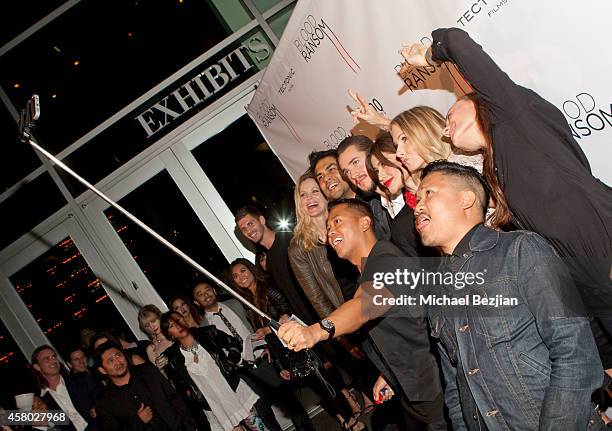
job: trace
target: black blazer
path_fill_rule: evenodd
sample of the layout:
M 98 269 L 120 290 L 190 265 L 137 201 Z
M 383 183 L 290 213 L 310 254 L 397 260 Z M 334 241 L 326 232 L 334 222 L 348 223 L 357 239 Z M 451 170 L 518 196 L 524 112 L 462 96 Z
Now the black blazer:
M 213 325 L 189 329 L 196 340 L 212 357 L 230 386 L 235 392 L 240 380 L 237 370 L 237 365 L 241 359 L 242 346 L 238 340 L 213 326 Z M 185 366 L 185 359 L 180 350 L 179 343 L 176 343 L 164 351 L 168 359 L 168 363 L 164 370 L 179 392 L 191 407 L 210 411 L 210 406 L 189 374 Z
M 203 425 L 194 421 L 187 407 L 177 392 L 158 370 L 155 366 L 149 362 L 130 368 L 130 384 L 125 386 L 116 386 L 111 381 L 95 405 L 104 431 L 130 430 L 141 431 L 156 429 L 162 429 L 188 431 L 198 429 L 207 429 L 207 423 Z M 155 424 L 150 422 L 146 425 L 137 415 L 137 411 L 142 402 L 153 408 Z
M 414 211 L 407 203 L 392 220 L 390 225 L 391 233 L 391 242 L 395 245 L 408 257 L 435 257 L 440 255 L 435 248 L 427 247 L 422 245 L 420 238 L 415 228 L 414 219 Z
M 439 369 L 432 343 L 429 337 L 427 322 L 424 310 L 415 310 L 417 306 L 406 307 L 398 306 L 391 308 L 384 316 L 369 322 L 366 327 L 368 331 L 368 338 L 363 344 L 364 352 L 395 389 L 401 389 L 411 402 L 431 401 L 436 399 L 442 392 Z M 388 241 L 381 240 L 376 243 L 367 259 L 363 269 L 360 284 L 373 280 L 373 273 L 381 270 L 381 259 L 400 258 L 405 257 L 397 247 Z M 409 270 L 418 271 L 417 265 L 406 259 Z M 399 287 L 391 288 L 393 295 L 404 293 L 400 291 L 396 291 Z

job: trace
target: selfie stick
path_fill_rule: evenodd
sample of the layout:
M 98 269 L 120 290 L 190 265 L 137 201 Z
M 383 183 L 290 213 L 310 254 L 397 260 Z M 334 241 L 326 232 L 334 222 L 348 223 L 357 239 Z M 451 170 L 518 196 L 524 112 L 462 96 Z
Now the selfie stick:
M 139 219 L 103 193 L 42 147 L 33 139 L 32 132 L 34 125 L 40 114 L 40 107 L 38 101 L 38 96 L 34 95 L 28 103 L 26 108 L 21 112 L 20 123 L 20 139 L 24 142 L 28 143 L 63 170 L 108 203 L 137 225 L 146 232 L 163 244 L 176 255 L 181 258 L 195 269 L 209 278 L 248 308 L 260 316 L 268 321 L 269 326 L 277 330 L 281 326 L 278 322 L 249 302 L 214 275 Z

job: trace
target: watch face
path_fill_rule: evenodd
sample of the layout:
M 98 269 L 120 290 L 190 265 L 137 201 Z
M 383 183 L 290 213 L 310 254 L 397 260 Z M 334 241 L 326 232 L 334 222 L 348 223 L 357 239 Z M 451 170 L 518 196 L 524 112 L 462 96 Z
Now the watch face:
M 332 321 L 327 319 L 323 319 L 321 322 L 321 324 L 325 330 L 329 331 L 333 329 L 334 327 L 334 325 Z

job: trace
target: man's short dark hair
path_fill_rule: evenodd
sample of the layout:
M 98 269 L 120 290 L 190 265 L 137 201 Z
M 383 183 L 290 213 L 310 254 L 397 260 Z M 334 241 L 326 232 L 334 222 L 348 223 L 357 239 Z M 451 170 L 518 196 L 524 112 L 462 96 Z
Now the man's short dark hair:
M 248 205 L 243 207 L 236 211 L 234 215 L 235 219 L 235 223 L 237 223 L 242 219 L 248 215 L 250 215 L 256 218 L 262 217 L 263 215 L 261 211 L 257 208 L 253 206 Z
M 368 137 L 364 135 L 354 135 L 346 138 L 341 141 L 336 149 L 337 155 L 338 156 L 348 148 L 352 146 L 356 146 L 358 150 L 364 152 L 368 152 L 373 143 L 373 141 Z
M 353 198 L 343 198 L 341 199 L 333 200 L 328 203 L 328 211 L 330 212 L 335 207 L 341 205 L 346 205 L 350 208 L 358 212 L 362 216 L 366 216 L 370 218 L 372 222 L 372 228 L 374 225 L 375 220 L 371 210 L 368 204 L 361 200 Z
M 83 352 L 84 355 L 87 356 L 87 353 L 83 347 L 79 344 L 74 344 L 69 346 L 68 347 L 64 352 L 66 353 L 65 359 L 66 358 L 70 362 L 71 358 L 72 353 L 79 351 Z
M 438 160 L 430 163 L 422 170 L 421 176 L 421 180 L 433 173 L 437 172 L 457 178 L 463 181 L 476 196 L 480 201 L 483 218 L 486 214 L 488 206 L 490 194 L 488 185 L 485 179 L 477 170 L 472 167 L 442 160 Z
M 337 157 L 337 149 L 330 149 L 328 150 L 318 151 L 314 151 L 309 154 L 308 159 L 310 167 L 309 169 L 314 173 L 316 164 L 321 160 L 328 157 L 333 157 L 335 160 Z
M 122 347 L 118 344 L 110 340 L 103 343 L 93 350 L 93 356 L 95 367 L 102 367 L 102 355 L 110 349 L 115 348 L 124 353 Z
M 95 345 L 97 341 L 104 338 L 108 341 L 112 341 L 115 345 L 121 343 L 115 337 L 115 336 L 108 331 L 103 331 L 101 332 L 96 332 L 96 334 L 91 338 L 91 342 L 90 346 L 92 355 L 93 356 L 95 348 Z M 106 343 L 107 342 L 103 342 L 101 345 Z

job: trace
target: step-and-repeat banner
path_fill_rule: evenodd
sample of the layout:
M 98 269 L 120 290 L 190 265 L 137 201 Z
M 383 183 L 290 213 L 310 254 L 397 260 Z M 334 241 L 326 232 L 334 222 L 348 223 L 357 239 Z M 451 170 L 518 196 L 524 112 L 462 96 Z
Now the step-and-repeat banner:
M 612 1 L 606 0 L 572 1 L 536 0 L 299 0 L 264 76 L 247 110 L 271 147 L 295 180 L 307 167 L 306 157 L 311 151 L 335 147 L 343 138 L 351 134 L 375 135 L 375 130 L 361 123 L 355 126 L 349 114 L 350 108 L 356 105 L 347 94 L 348 88 L 357 91 L 376 109 L 391 117 L 415 105 L 430 105 L 445 114 L 457 96 L 467 92 L 468 88 L 453 65 L 445 64 L 439 67 L 420 67 L 398 73 L 403 59 L 398 52 L 401 44 L 419 41 L 430 44 L 432 30 L 442 27 L 458 27 L 468 32 L 516 83 L 533 89 L 555 105 L 563 112 L 576 140 L 589 158 L 594 174 L 608 184 L 612 184 L 612 44 L 609 27 L 612 14 Z

